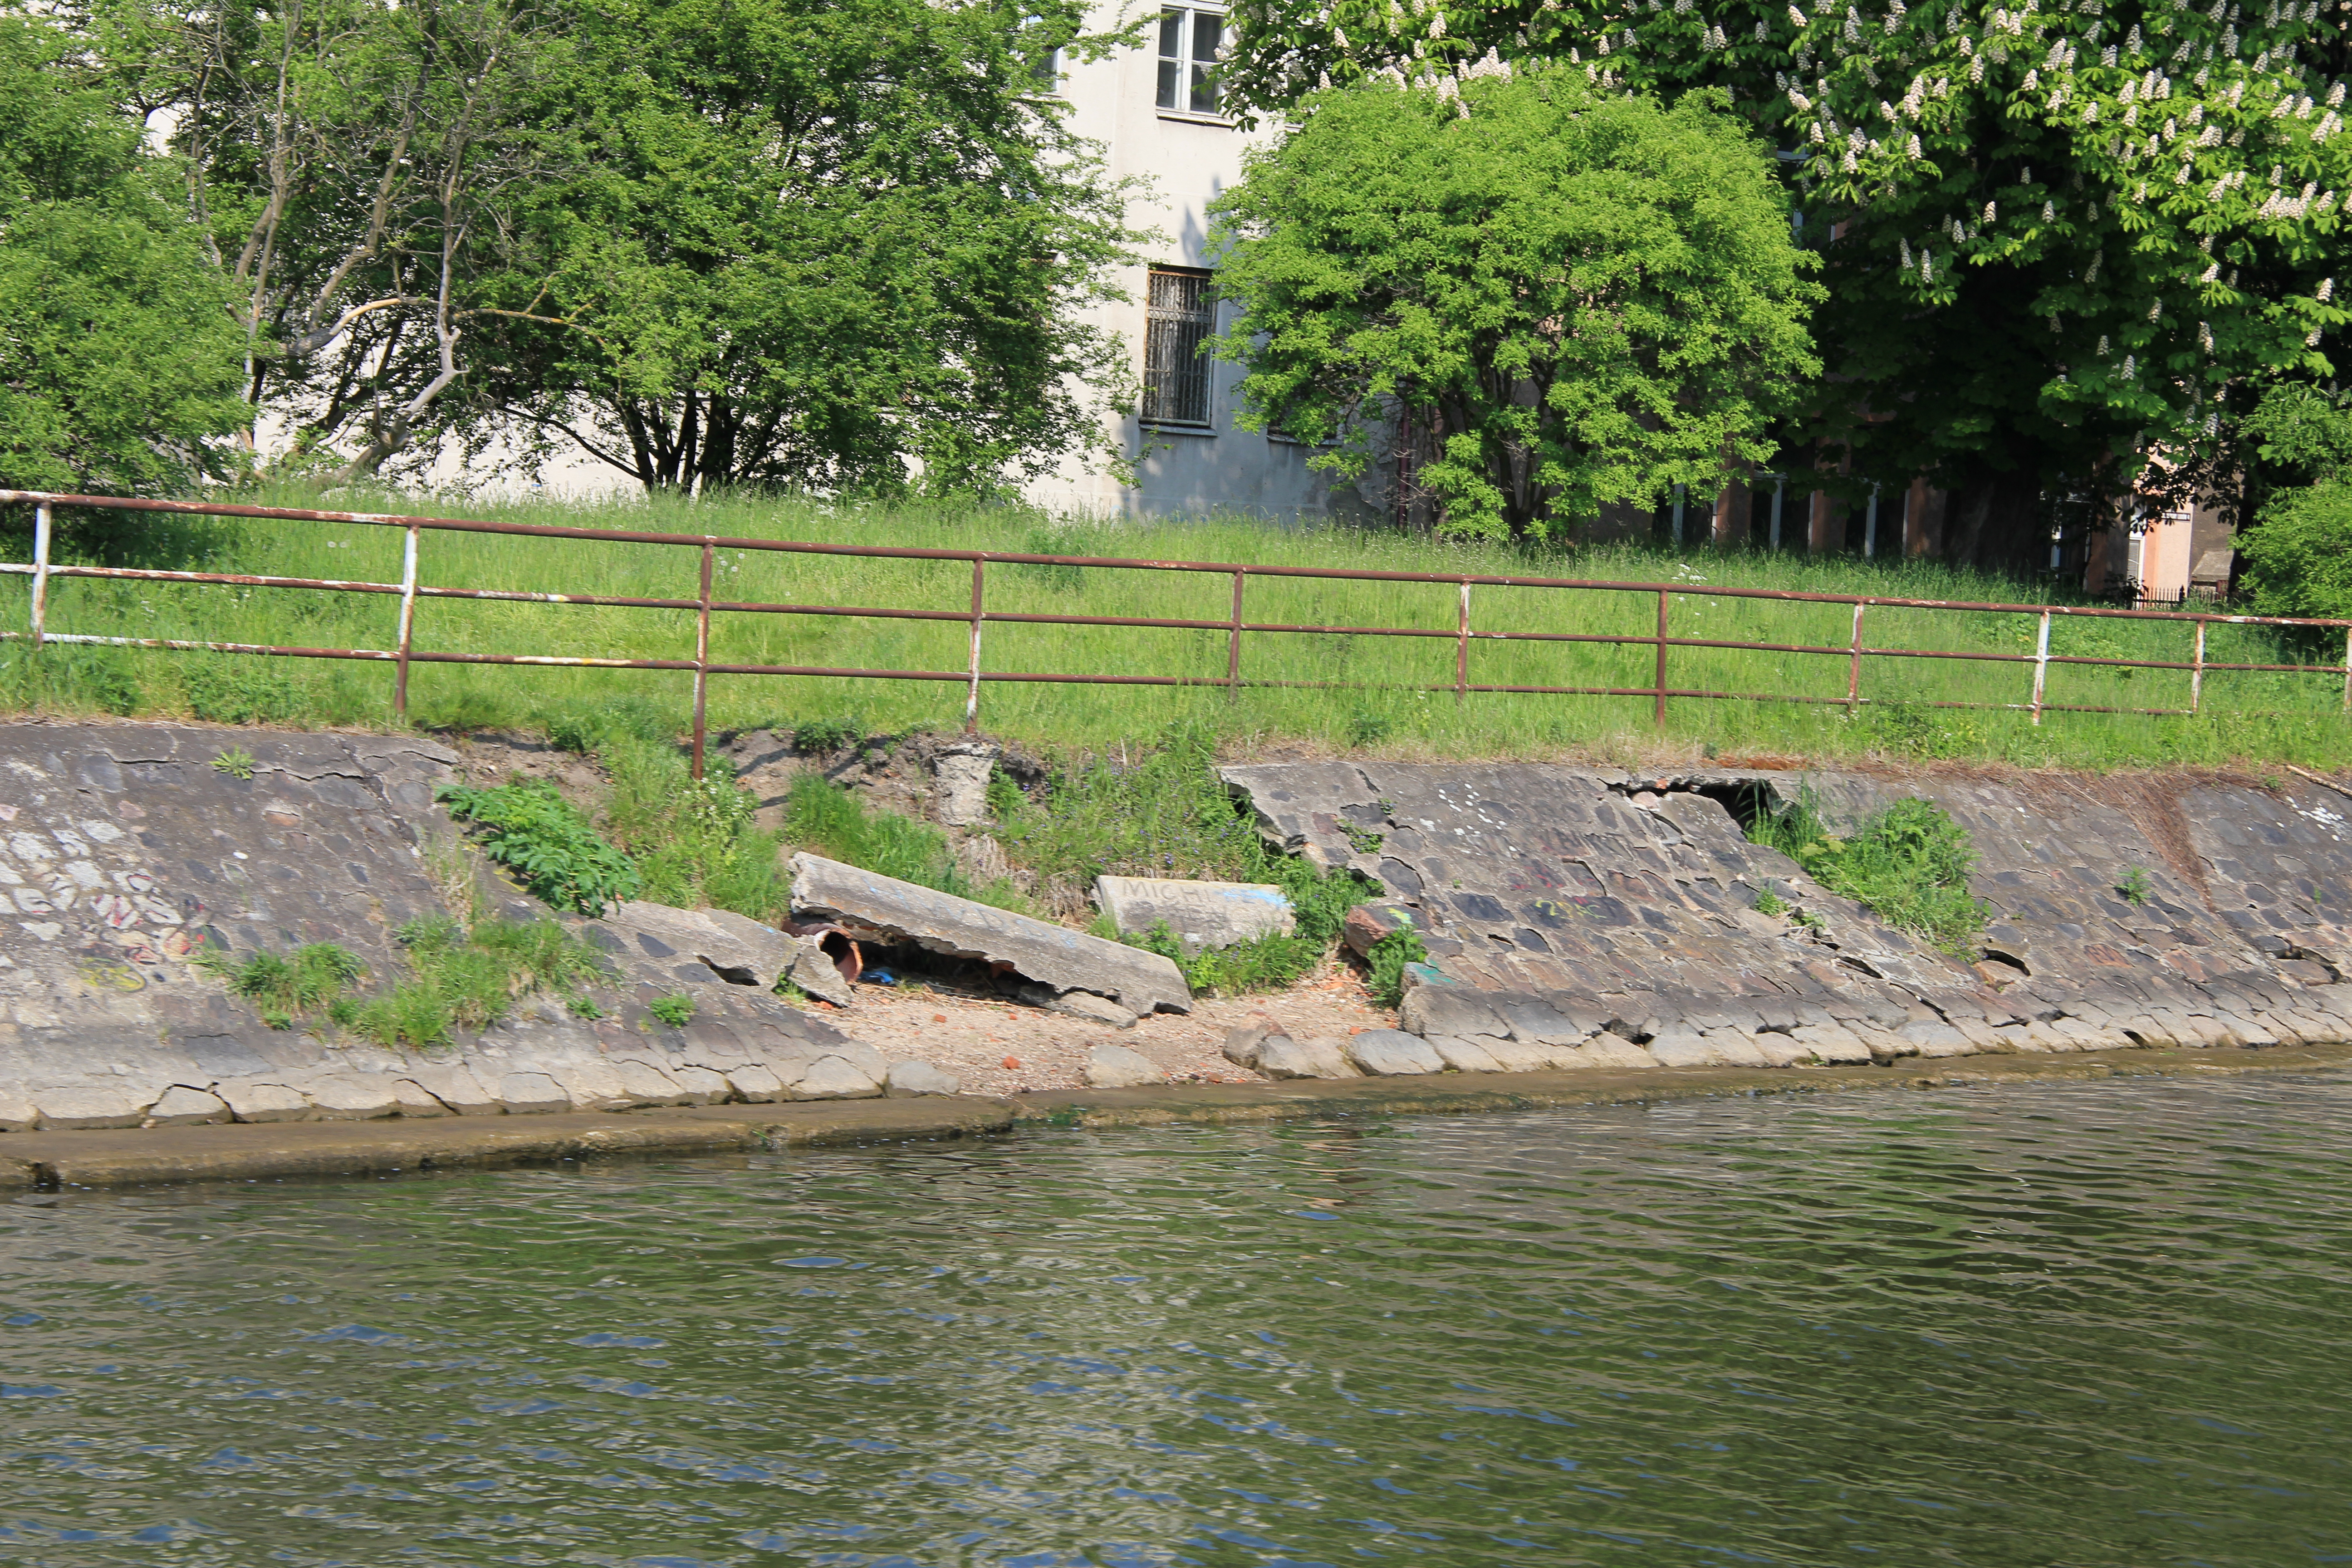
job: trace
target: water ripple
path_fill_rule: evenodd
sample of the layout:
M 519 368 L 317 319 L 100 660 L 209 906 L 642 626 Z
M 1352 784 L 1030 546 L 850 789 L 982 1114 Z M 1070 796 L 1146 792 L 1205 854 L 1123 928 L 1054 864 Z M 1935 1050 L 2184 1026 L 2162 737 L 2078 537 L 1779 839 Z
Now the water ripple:
M 0 1563 L 84 1564 L 572 1563 L 631 1568 L 743 1568 L 765 1563 L 919 1568 L 1416 1563 L 1807 1564 L 1852 1561 L 2015 1568 L 2352 1563 L 2352 1375 L 2339 1342 L 2352 1310 L 2352 1078 L 2247 1083 L 2121 1082 L 1831 1103 L 1732 1101 L 1491 1119 L 1045 1135 L 1009 1143 L 121 1196 L 75 1194 L 0 1209 Z

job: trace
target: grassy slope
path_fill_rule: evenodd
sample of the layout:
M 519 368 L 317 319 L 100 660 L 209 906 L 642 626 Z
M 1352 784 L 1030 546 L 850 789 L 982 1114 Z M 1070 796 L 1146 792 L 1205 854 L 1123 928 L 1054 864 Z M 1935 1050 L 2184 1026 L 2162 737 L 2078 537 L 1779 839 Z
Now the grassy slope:
M 1276 529 L 1245 521 L 1093 524 L 942 505 L 887 510 L 790 500 L 467 505 L 376 497 L 339 502 L 534 521 L 776 538 L 1283 563 L 1656 580 L 1971 600 L 2032 600 L 2042 591 L 1927 564 L 1612 547 L 1547 555 L 1336 530 Z M 1244 677 L 1361 682 L 1370 689 L 1245 691 L 1002 684 L 983 688 L 982 722 L 991 731 L 1066 748 L 1147 741 L 1173 720 L 1202 718 L 1244 743 L 1281 739 L 1403 755 L 1457 756 L 1648 752 L 1658 744 L 1646 700 L 1412 692 L 1453 680 L 1454 642 L 1315 634 L 1248 637 Z M 2027 699 L 2030 666 L 1865 659 L 1861 691 L 1884 706 L 1851 722 L 1837 707 L 1678 700 L 1670 707 L 1669 743 L 1817 756 L 1874 751 L 2079 765 L 2282 760 L 2327 766 L 2352 762 L 2339 680 L 2324 676 L 2210 675 L 2200 720 L 2057 713 L 2037 730 L 2021 713 L 1939 711 L 1902 703 Z M 109 711 L 298 723 L 389 724 L 391 672 L 381 665 L 28 649 L 0 644 L 0 710 Z M 319 646 L 391 647 L 394 600 L 294 591 L 62 581 L 52 585 L 51 629 Z M 421 577 L 428 584 L 643 596 L 692 596 L 698 562 L 688 548 L 426 534 Z M 438 601 L 420 605 L 416 647 L 427 649 L 689 658 L 692 612 Z M 519 727 L 627 694 L 685 721 L 689 678 L 682 673 L 416 666 L 412 715 L 422 724 Z M 142 549 L 150 564 L 396 582 L 401 536 L 391 529 L 301 523 L 172 522 L 149 527 Z M 955 670 L 964 666 L 966 628 L 959 623 L 737 616 L 714 622 L 715 661 Z M 721 552 L 719 594 L 740 600 L 962 608 L 970 602 L 967 565 Z M 952 683 L 717 677 L 709 706 L 715 729 L 855 715 L 877 731 L 961 722 L 963 689 Z M 989 669 L 1223 676 L 1223 633 L 994 625 L 985 634 Z M 992 609 L 1218 619 L 1230 613 L 1228 577 L 1002 566 L 988 574 Z M 1249 585 L 1248 619 L 1454 628 L 1457 590 L 1433 585 L 1262 580 Z M 1475 629 L 1646 633 L 1654 628 L 1655 595 L 1478 588 L 1472 598 Z M 1491 683 L 1639 686 L 1651 680 L 1651 650 L 1569 644 L 1474 644 L 1470 679 Z M 1851 631 L 1848 607 L 1675 596 L 1675 635 L 1842 646 Z M 1845 658 L 1677 648 L 1669 677 L 1675 687 L 1843 697 Z M 2031 653 L 2033 618 L 1874 609 L 1867 643 Z M 2050 701 L 2142 708 L 2185 704 L 2187 674 L 2052 668 Z M 2155 623 L 2058 622 L 2053 652 L 2188 659 L 2189 628 Z M 2214 627 L 2207 657 L 2219 663 L 2296 658 L 2260 632 Z M 0 626 L 25 626 L 26 582 L 0 578 Z M 2303 656 L 2336 665 L 2340 647 Z

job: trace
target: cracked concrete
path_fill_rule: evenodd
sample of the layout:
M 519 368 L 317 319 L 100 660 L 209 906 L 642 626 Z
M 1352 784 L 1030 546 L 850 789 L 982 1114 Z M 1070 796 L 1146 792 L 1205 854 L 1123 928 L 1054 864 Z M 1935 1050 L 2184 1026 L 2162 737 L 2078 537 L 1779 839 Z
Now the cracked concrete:
M 2352 1039 L 2352 800 L 2315 781 L 2276 789 L 2216 775 L 2145 774 L 2116 782 L 2051 773 L 2000 780 L 1935 772 L 1900 778 L 1843 771 L 1709 770 L 1668 776 L 1548 765 L 1315 763 L 1227 767 L 1223 777 L 1254 805 L 1262 832 L 1279 846 L 1377 877 L 1391 896 L 1349 924 L 1359 948 L 1404 922 L 1421 929 L 1432 962 L 1410 976 L 1461 994 L 1449 1007 L 1407 997 L 1406 1027 L 1444 1037 L 1566 1047 L 1514 1010 L 1542 1003 L 1593 1042 L 1605 1033 L 1648 1045 L 1669 1065 L 1781 1054 L 1795 1061 L 2014 1052 L 2050 1053 L 2138 1045 L 2287 1045 Z M 1836 825 L 1910 795 L 1936 801 L 1969 831 L 1980 858 L 1971 886 L 1995 910 L 1979 960 L 1968 963 L 1931 949 L 1812 882 L 1785 856 L 1748 842 L 1732 808 L 1784 805 L 1802 796 Z M 1768 889 L 1811 919 L 1765 916 L 1754 905 Z

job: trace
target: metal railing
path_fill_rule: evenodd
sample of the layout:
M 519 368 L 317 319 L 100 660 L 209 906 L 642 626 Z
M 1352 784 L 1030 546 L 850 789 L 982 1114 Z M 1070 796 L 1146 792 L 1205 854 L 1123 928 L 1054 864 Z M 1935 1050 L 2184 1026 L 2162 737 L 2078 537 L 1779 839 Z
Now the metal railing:
M 976 729 L 984 683 L 1027 683 L 1181 687 L 1355 689 L 1361 681 L 1245 679 L 1242 672 L 1244 635 L 1319 634 L 1449 639 L 1454 643 L 1454 681 L 1401 690 L 1644 698 L 1663 727 L 1670 700 L 1771 701 L 1844 707 L 1850 716 L 1874 701 L 1860 692 L 1864 658 L 1919 658 L 2032 666 L 2029 700 L 1906 702 L 1906 706 L 2029 711 L 2036 726 L 2049 711 L 2196 716 L 2209 673 L 2273 672 L 2340 678 L 2344 709 L 2352 713 L 2352 621 L 2095 606 L 1948 601 L 1710 585 L 1471 574 L 1423 573 L 833 543 L 0 489 L 0 502 L 37 508 L 33 561 L 0 563 L 0 574 L 31 577 L 28 630 L 0 630 L 0 640 L 386 662 L 394 667 L 394 710 L 405 717 L 410 666 L 421 663 L 538 666 L 692 671 L 692 768 L 702 775 L 709 679 L 719 674 L 962 682 L 967 730 Z M 393 583 L 54 563 L 54 512 L 63 507 L 383 527 L 404 531 L 401 581 Z M 50 632 L 46 626 L 49 584 L 59 578 L 92 578 L 398 595 L 397 643 L 391 648 L 320 647 Z M 636 597 L 431 585 L 420 580 L 421 541 L 426 532 L 474 533 L 673 546 L 699 552 L 699 592 L 694 599 Z M 430 598 L 695 611 L 694 657 L 661 659 L 425 650 L 415 647 L 417 604 Z M 711 616 L 739 614 L 967 622 L 969 659 L 961 670 L 722 663 L 710 659 Z M 969 562 L 970 607 L 949 609 L 718 600 L 713 594 L 713 556 L 720 549 L 805 555 Z M 991 611 L 985 602 L 990 564 L 1051 566 L 1231 576 L 1231 615 L 1216 620 Z M 1223 676 L 1094 674 L 984 669 L 983 630 L 991 624 L 1197 630 L 1224 635 L 1227 654 Z M 1457 586 L 1456 624 L 1451 628 L 1316 625 L 1245 619 L 1249 579 L 1317 579 Z M 1473 590 L 1481 586 L 1655 595 L 1655 634 L 1480 630 L 1472 626 Z M 1496 642 L 1591 644 L 1654 648 L 1654 679 L 1648 686 L 1488 684 L 1469 679 L 1472 645 Z M 1851 605 L 1851 635 L 1843 644 L 1776 643 L 1672 635 L 1671 605 L 1676 596 Z M 1848 676 L 1843 697 L 1678 688 L 1668 681 L 1672 648 L 1727 649 L 1844 658 Z M 1864 615 L 1875 607 L 2039 617 L 2035 651 L 2028 653 L 1866 646 Z M 2051 626 L 2060 617 L 2183 622 L 2194 626 L 2189 660 L 2151 660 L 2051 653 Z M 2190 677 L 2188 708 L 2116 708 L 2047 701 L 2051 666 L 2181 671 Z M 2343 666 L 2209 661 L 2208 630 L 2215 625 L 2311 628 L 2343 635 Z

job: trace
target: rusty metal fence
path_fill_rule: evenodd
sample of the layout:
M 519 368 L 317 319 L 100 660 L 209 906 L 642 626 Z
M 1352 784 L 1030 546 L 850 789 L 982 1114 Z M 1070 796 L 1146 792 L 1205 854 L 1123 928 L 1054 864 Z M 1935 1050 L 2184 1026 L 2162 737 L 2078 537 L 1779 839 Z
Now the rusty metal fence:
M 709 682 L 712 676 L 826 677 L 962 683 L 967 730 L 977 727 L 982 687 L 989 682 L 1223 688 L 1349 688 L 1360 682 L 1254 679 L 1242 674 L 1244 636 L 1313 634 L 1452 640 L 1454 680 L 1404 689 L 1645 699 L 1663 727 L 1671 699 L 1843 706 L 1851 716 L 1874 701 L 1860 690 L 1864 659 L 1937 659 L 2031 666 L 2031 693 L 2024 701 L 1937 701 L 1907 705 L 2028 711 L 2037 726 L 2050 711 L 2191 716 L 2200 713 L 2206 675 L 2267 671 L 2341 680 L 2345 710 L 2352 713 L 2352 620 L 2263 617 L 2200 611 L 1934 600 L 1710 585 L 1471 574 L 1424 573 L 847 544 L 0 489 L 0 504 L 29 504 L 37 510 L 32 562 L 0 562 L 0 574 L 30 577 L 29 627 L 0 630 L 0 640 L 390 663 L 396 714 L 406 715 L 409 667 L 420 663 L 538 666 L 687 671 L 693 673 L 692 767 L 702 775 Z M 404 532 L 401 581 L 394 583 L 68 564 L 52 561 L 55 511 L 64 507 L 382 527 Z M 61 577 L 297 589 L 398 596 L 397 635 L 392 648 L 320 647 L 52 632 L 46 626 L 49 584 Z M 699 552 L 699 592 L 695 598 L 632 597 L 426 584 L 419 574 L 423 536 L 438 531 L 672 546 Z M 433 598 L 695 611 L 694 657 L 673 659 L 566 657 L 415 648 L 417 603 Z M 941 621 L 969 624 L 969 658 L 963 669 L 908 669 L 713 662 L 709 652 L 713 615 L 756 615 Z M 970 563 L 969 607 L 897 607 L 720 600 L 713 595 L 713 554 L 719 550 Z M 995 611 L 987 608 L 987 571 L 992 563 L 1230 576 L 1231 615 L 1215 620 Z M 1223 675 L 1135 675 L 985 669 L 982 633 L 989 624 L 1186 629 L 1223 635 L 1227 650 Z M 1316 579 L 1450 585 L 1459 589 L 1454 628 L 1318 625 L 1245 619 L 1245 594 L 1250 579 Z M 1469 679 L 1472 646 L 1497 642 L 1591 644 L 1654 648 L 1654 679 L 1646 686 L 1486 684 Z M 1477 629 L 1472 622 L 1473 591 L 1483 586 L 1655 596 L 1654 634 Z M 1672 635 L 1674 598 L 1754 599 L 1852 606 L 1851 635 L 1843 644 L 1778 643 Z M 1844 659 L 1844 696 L 1715 690 L 1670 683 L 1671 649 L 1727 649 Z M 2033 653 L 1868 646 L 1864 637 L 1866 613 L 1875 607 L 2039 617 Z M 2120 708 L 2051 702 L 2045 699 L 2053 665 L 2187 672 L 2189 681 L 2187 708 Z M 2187 660 L 2133 659 L 2051 653 L 2051 626 L 2059 617 L 2171 621 L 2193 629 Z M 2343 665 L 2208 661 L 2208 631 L 2214 625 L 2273 626 L 2336 634 L 2345 646 Z

